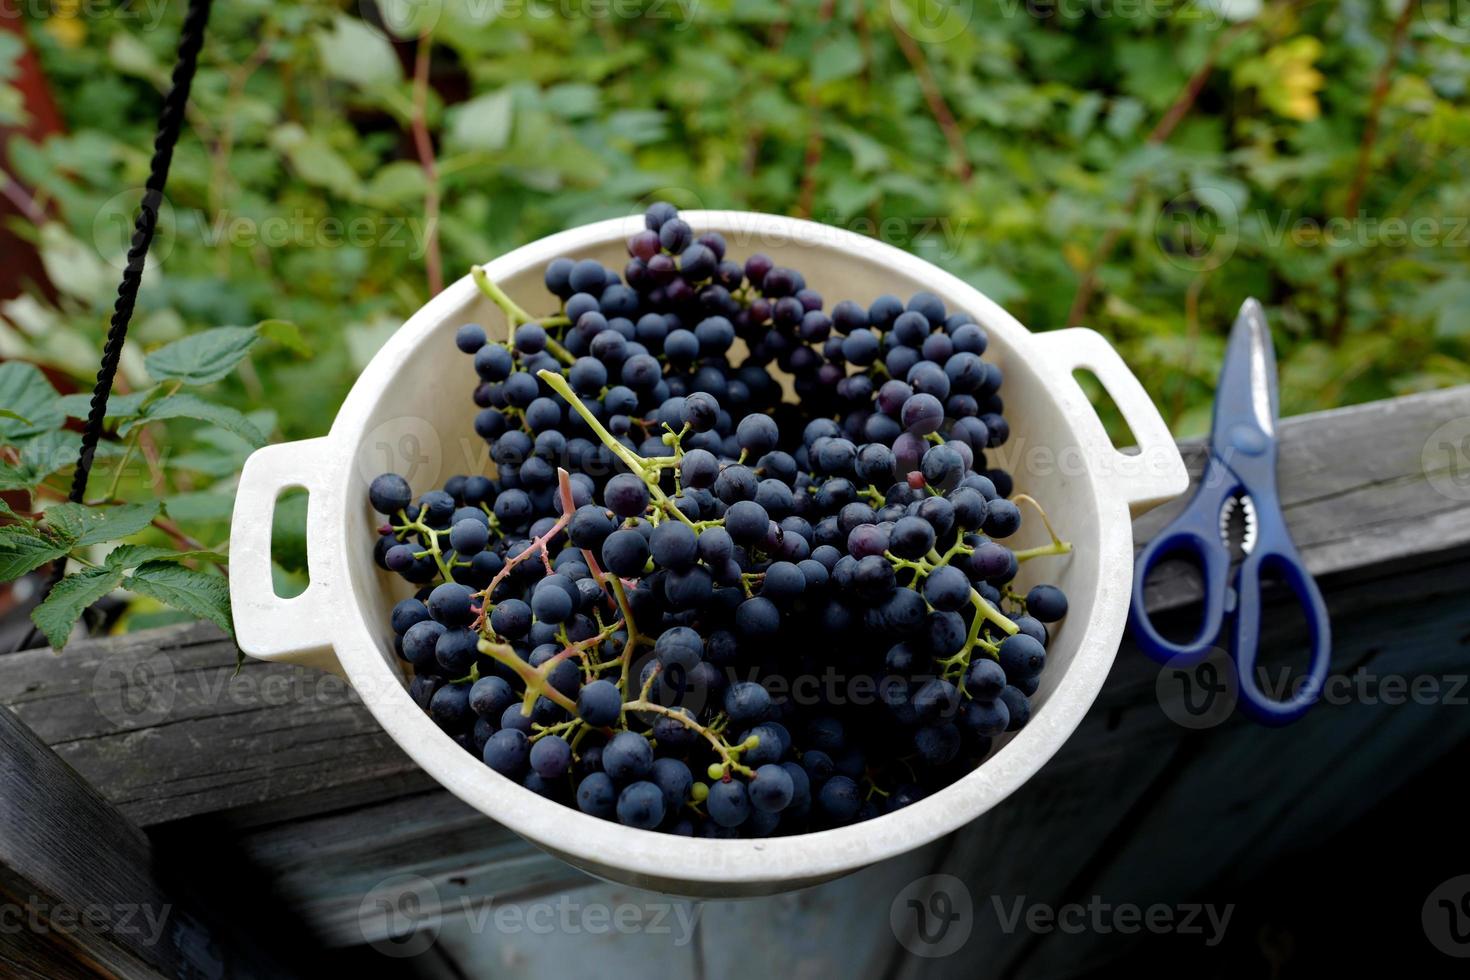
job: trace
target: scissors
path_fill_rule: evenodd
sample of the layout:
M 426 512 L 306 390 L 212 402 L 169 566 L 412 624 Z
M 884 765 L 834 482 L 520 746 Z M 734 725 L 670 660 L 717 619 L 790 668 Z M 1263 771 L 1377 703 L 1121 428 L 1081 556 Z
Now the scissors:
M 1151 657 L 1170 666 L 1191 667 L 1207 658 L 1221 633 L 1226 614 L 1235 616 L 1230 654 L 1235 664 L 1242 710 L 1261 723 L 1280 726 L 1300 718 L 1319 698 L 1329 666 L 1331 645 L 1330 622 L 1322 596 L 1290 538 L 1280 506 L 1276 485 L 1278 390 L 1274 349 L 1262 306 L 1254 299 L 1246 300 L 1232 328 L 1215 400 L 1209 461 L 1196 493 L 1184 511 L 1143 549 L 1135 565 L 1130 620 L 1137 643 Z M 1256 671 L 1261 622 L 1261 573 L 1275 569 L 1294 592 L 1305 613 L 1311 636 L 1311 657 L 1307 674 L 1291 697 L 1278 700 L 1261 689 Z M 1188 643 L 1174 643 L 1157 632 L 1144 605 L 1144 584 L 1152 568 L 1165 557 L 1189 557 L 1199 564 L 1204 580 L 1204 613 L 1199 633 Z M 1243 560 L 1232 576 L 1229 526 L 1237 506 L 1244 514 Z

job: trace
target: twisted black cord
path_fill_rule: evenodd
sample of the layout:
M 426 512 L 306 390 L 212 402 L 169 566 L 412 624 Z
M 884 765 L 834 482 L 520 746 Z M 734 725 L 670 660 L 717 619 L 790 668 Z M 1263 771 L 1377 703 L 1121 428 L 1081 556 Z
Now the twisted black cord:
M 147 254 L 156 230 L 159 210 L 175 146 L 180 135 L 212 0 L 190 0 L 180 35 L 178 56 L 160 115 L 149 172 L 127 255 L 127 260 L 110 323 L 82 437 L 81 447 L 68 498 L 71 502 L 83 503 L 97 446 L 103 431 L 105 411 L 134 309 Z M 64 559 L 56 564 L 44 591 L 48 593 L 65 573 Z M 19 650 L 30 646 L 38 636 L 33 626 L 22 639 Z
M 186 107 L 211 6 L 211 0 L 190 0 L 181 33 L 178 57 L 161 113 L 144 194 L 135 223 L 124 272 L 120 283 L 84 430 L 81 447 L 69 495 L 70 501 L 83 502 L 96 450 L 103 428 L 105 411 L 134 309 L 147 253 L 155 234 L 159 210 L 174 150 L 184 122 Z

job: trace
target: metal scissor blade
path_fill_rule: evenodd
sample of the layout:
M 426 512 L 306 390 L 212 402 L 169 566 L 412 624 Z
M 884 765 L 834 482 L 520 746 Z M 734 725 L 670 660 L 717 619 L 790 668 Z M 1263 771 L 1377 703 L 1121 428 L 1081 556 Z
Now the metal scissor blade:
M 1232 328 L 1219 380 L 1215 406 L 1213 438 L 1217 451 L 1237 445 L 1241 427 L 1253 427 L 1268 439 L 1274 439 L 1279 405 L 1276 364 L 1270 330 L 1260 303 L 1252 298 L 1245 301 Z

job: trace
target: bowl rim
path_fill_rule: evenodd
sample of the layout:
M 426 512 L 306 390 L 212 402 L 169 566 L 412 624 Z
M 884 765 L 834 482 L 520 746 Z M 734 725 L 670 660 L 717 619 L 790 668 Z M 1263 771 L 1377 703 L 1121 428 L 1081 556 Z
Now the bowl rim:
M 1117 651 L 1125 618 L 1133 549 L 1129 507 L 1090 467 L 1085 477 L 1099 522 L 1099 586 L 1093 612 L 1069 667 L 1031 720 L 968 775 L 905 808 L 851 825 L 794 836 L 734 840 L 691 838 L 627 827 L 542 797 L 480 764 L 442 732 L 410 697 L 397 670 L 385 659 L 352 587 L 349 517 L 361 481 L 353 462 L 373 412 L 388 383 L 428 334 L 475 300 L 478 291 L 467 274 L 413 314 L 364 368 L 338 411 L 319 462 L 331 475 L 327 501 L 310 500 L 326 512 L 322 525 L 332 530 L 322 569 L 335 586 L 323 591 L 339 616 L 331 639 L 340 667 L 380 725 L 415 762 L 458 798 L 525 838 L 576 863 L 655 880 L 729 885 L 823 880 L 917 849 L 970 823 L 1014 792 L 1050 760 L 1080 723 L 1100 691 Z M 883 264 L 959 299 L 981 324 L 1021 354 L 1042 356 L 1032 334 L 1002 307 L 968 283 L 913 254 L 853 232 L 805 220 L 755 212 L 691 211 L 680 214 L 698 233 L 755 234 L 794 245 L 822 247 Z M 624 239 L 642 227 L 641 214 L 579 226 L 523 245 L 484 265 L 489 276 L 500 281 L 563 256 Z M 1097 435 L 1075 421 L 1078 411 L 1092 412 L 1085 398 L 1040 369 L 1037 373 L 1079 442 L 1095 441 Z

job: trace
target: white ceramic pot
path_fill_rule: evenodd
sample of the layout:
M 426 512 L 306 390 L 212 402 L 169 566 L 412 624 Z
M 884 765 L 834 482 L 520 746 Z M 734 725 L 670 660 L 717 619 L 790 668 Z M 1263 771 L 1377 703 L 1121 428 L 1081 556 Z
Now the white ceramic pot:
M 1001 364 L 1011 441 L 997 453 L 1022 490 L 1043 501 L 1058 532 L 1075 545 L 1070 556 L 1041 558 L 1023 565 L 1020 587 L 1041 579 L 1058 583 L 1070 598 L 1070 613 L 1055 634 L 1029 726 L 998 744 L 987 761 L 956 784 L 897 812 L 847 827 L 802 836 L 752 840 L 691 839 L 623 827 L 542 798 L 487 768 L 441 732 L 408 696 L 403 668 L 394 653 L 388 612 L 411 588 L 377 567 L 371 553 L 379 518 L 368 506 L 366 489 L 370 478 L 389 469 L 408 477 L 416 493 L 438 486 L 451 474 L 485 471 L 488 450 L 472 430 L 474 371 L 452 341 L 457 326 L 475 321 L 504 336 L 504 316 L 464 277 L 422 308 L 385 344 L 356 382 L 327 436 L 259 449 L 244 466 L 234 512 L 231 545 L 231 588 L 238 642 L 247 655 L 339 672 L 347 678 L 386 731 L 418 764 L 458 797 L 531 841 L 592 874 L 629 884 L 692 896 L 741 896 L 767 894 L 814 884 L 914 849 L 961 827 L 1003 800 L 1041 768 L 1076 728 L 1101 688 L 1120 642 L 1129 600 L 1133 551 L 1130 517 L 1182 492 L 1189 482 L 1181 459 L 1161 417 L 1134 376 L 1103 337 L 1085 328 L 1033 334 L 982 293 L 917 257 L 866 237 L 805 221 L 754 213 L 708 211 L 683 214 L 697 232 L 719 231 L 737 257 L 763 250 L 781 265 L 797 267 L 823 296 L 869 302 L 881 293 L 936 292 L 949 307 L 972 313 L 991 336 L 987 358 Z M 642 224 L 635 216 L 580 227 L 522 247 L 488 264 L 489 276 L 532 313 L 548 308 L 542 269 L 555 256 L 592 257 L 619 269 L 626 260 L 624 240 Z M 283 489 L 300 486 L 308 490 L 308 589 L 291 600 L 275 596 L 269 564 L 273 504 Z M 1141 452 L 1117 452 L 1072 373 L 1090 369 L 1108 391 L 1138 440 Z M 1047 542 L 1040 522 L 1029 514 L 1017 547 Z

